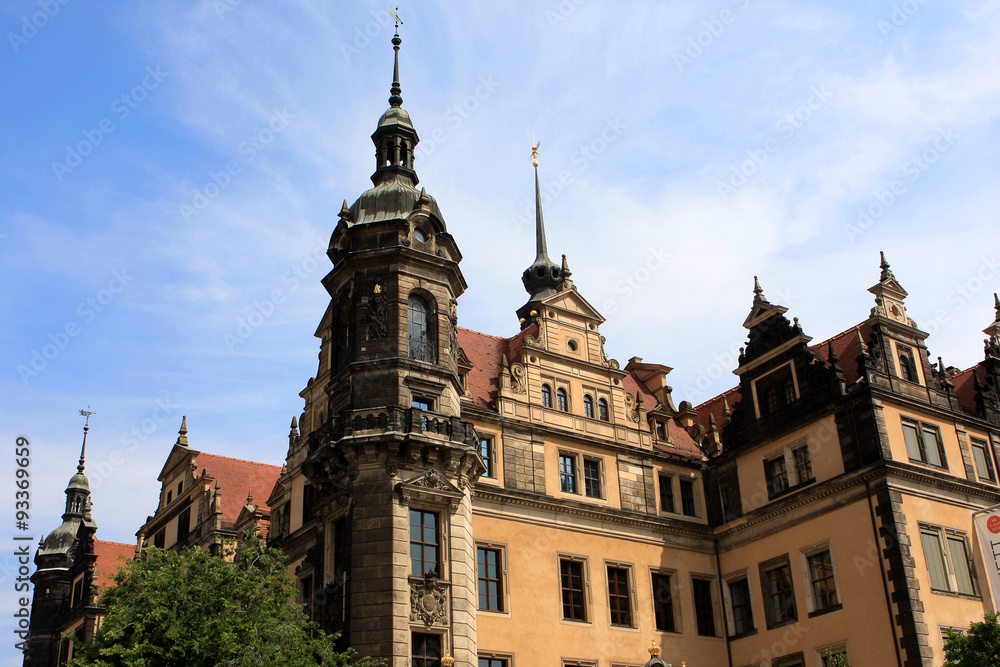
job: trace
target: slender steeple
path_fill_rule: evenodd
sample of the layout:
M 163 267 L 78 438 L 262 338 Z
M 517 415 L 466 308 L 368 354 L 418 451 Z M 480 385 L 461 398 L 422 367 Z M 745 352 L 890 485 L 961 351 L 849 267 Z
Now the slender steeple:
M 541 201 L 538 171 L 538 149 L 541 142 L 535 142 L 532 147 L 532 162 L 534 169 L 535 185 L 536 231 L 536 255 L 533 263 L 523 272 L 522 281 L 531 301 L 541 300 L 555 294 L 562 280 L 561 268 L 548 257 Z
M 90 492 L 89 481 L 84 473 L 87 438 L 89 430 L 89 419 L 94 413 L 88 409 L 79 411 L 81 416 L 85 416 L 85 424 L 83 428 L 83 439 L 80 456 L 77 467 L 77 472 L 71 479 L 65 491 L 67 497 L 64 517 L 68 515 L 83 515 L 88 508 Z

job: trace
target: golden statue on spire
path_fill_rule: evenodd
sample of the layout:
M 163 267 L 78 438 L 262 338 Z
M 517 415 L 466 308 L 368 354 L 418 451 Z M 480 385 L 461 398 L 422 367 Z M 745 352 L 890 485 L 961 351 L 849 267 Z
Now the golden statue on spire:
M 540 141 L 536 140 L 533 133 L 532 140 L 533 143 L 532 148 L 532 163 L 535 168 L 539 167 L 538 166 L 538 149 L 540 145 Z

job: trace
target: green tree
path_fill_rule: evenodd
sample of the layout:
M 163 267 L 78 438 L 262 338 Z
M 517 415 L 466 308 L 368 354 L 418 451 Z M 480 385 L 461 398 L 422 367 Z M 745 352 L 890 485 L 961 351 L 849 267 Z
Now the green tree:
M 987 613 L 982 622 L 973 622 L 965 635 L 948 630 L 945 647 L 945 667 L 993 667 L 1000 664 L 1000 624 L 996 613 Z
M 323 633 L 315 623 L 309 622 L 301 605 L 296 602 L 295 588 L 285 570 L 280 550 L 263 548 L 255 539 L 248 539 L 231 564 L 196 547 L 179 552 L 147 548 L 141 560 L 128 561 L 115 576 L 115 585 L 104 590 L 100 598 L 108 612 L 92 643 L 80 646 L 70 666 L 125 667 L 203 667 L 312 666 L 321 664 L 339 667 L 375 667 L 383 662 L 356 656 L 355 651 L 337 652 L 334 637 Z

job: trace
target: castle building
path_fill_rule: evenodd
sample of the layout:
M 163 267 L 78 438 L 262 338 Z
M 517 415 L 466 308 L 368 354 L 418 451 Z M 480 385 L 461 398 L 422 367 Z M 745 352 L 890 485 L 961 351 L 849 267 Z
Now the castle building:
M 319 366 L 302 391 L 304 412 L 292 420 L 285 465 L 277 468 L 196 452 L 187 442 L 186 421 L 161 473 L 160 506 L 139 532 L 139 542 L 172 548 L 197 544 L 222 556 L 244 528 L 253 527 L 283 551 L 310 615 L 361 653 L 386 658 L 391 667 L 552 665 L 558 667 L 627 667 L 641 664 L 650 642 L 650 664 L 823 667 L 839 654 L 858 665 L 941 665 L 944 630 L 964 627 L 996 607 L 972 525 L 973 514 L 1000 502 L 1000 299 L 981 363 L 962 371 L 930 361 L 926 334 L 906 312 L 906 293 L 884 257 L 872 292 L 876 305 L 842 333 L 815 344 L 785 307 L 769 302 L 756 278 L 734 388 L 696 407 L 673 399 L 668 366 L 633 357 L 624 366 L 605 355 L 601 315 L 575 287 L 565 256 L 555 263 L 547 251 L 535 149 L 536 257 L 521 276 L 528 298 L 516 313 L 518 332 L 497 337 L 459 327 L 457 301 L 466 289 L 459 250 L 437 202 L 420 184 L 412 162 L 419 135 L 402 103 L 397 33 L 389 105 L 372 134 L 376 159 L 372 185 L 351 205 L 345 200 L 328 247 L 333 267 L 322 281 L 331 298 L 318 326 Z M 85 533 L 89 520 L 66 511 Z

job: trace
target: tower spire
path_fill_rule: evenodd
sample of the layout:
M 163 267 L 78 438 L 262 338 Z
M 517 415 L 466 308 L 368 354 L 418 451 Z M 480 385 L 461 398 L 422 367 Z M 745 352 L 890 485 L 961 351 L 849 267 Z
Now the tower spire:
M 85 425 L 83 428 L 83 439 L 80 456 L 77 468 L 78 473 L 83 473 L 85 468 L 85 455 L 87 436 L 89 429 L 89 417 L 96 413 L 90 410 L 88 405 L 88 409 L 79 411 L 81 416 L 85 416 Z
M 392 40 L 394 55 L 394 64 L 392 85 L 391 85 L 389 102 L 392 107 L 400 107 L 403 101 L 401 95 L 398 57 L 401 40 L 398 33 L 399 26 L 403 23 L 399 18 L 397 13 L 398 7 L 394 10 L 389 10 L 395 22 L 395 34 Z
M 563 278 L 561 268 L 548 258 L 543 216 L 538 171 L 538 149 L 541 143 L 533 138 L 531 158 L 535 173 L 536 247 L 536 256 L 533 263 L 523 272 L 522 281 L 526 290 L 530 295 L 532 302 L 549 297 L 556 293 Z M 527 324 L 526 319 L 522 324 Z

